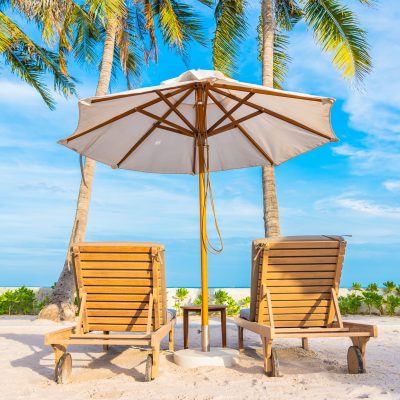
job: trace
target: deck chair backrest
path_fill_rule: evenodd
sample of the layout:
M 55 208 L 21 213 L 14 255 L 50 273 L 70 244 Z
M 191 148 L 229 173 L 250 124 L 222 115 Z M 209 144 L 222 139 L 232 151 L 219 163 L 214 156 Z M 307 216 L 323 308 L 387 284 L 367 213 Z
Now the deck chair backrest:
M 161 244 L 145 243 L 81 243 L 73 246 L 72 252 L 76 281 L 81 307 L 80 313 L 81 329 L 84 333 L 92 331 L 112 331 L 149 332 L 157 329 L 166 322 L 166 286 L 164 260 L 164 248 Z M 151 322 L 148 326 L 148 318 L 151 307 Z
M 297 236 L 293 237 L 286 237 L 262 239 L 253 242 L 252 255 L 252 285 L 250 319 L 256 322 L 270 324 L 266 292 L 268 288 L 270 294 L 274 324 L 275 328 L 328 327 L 332 325 L 335 315 L 335 299 L 331 289 L 338 294 L 341 273 L 346 243 L 342 237 L 336 236 Z

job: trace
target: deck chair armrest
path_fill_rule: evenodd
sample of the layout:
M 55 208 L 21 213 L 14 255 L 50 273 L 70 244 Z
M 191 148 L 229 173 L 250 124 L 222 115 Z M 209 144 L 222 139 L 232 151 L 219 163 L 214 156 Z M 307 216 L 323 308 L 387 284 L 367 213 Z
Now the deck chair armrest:
M 75 333 L 75 325 L 69 327 L 60 329 L 56 331 L 50 332 L 45 335 L 44 342 L 45 345 L 57 344 L 58 341 L 61 340 L 70 338 L 71 335 Z
M 273 333 L 270 326 L 262 324 L 255 322 L 249 321 L 243 318 L 238 317 L 234 317 L 233 319 L 236 325 L 240 327 L 251 331 L 262 336 L 262 337 L 271 338 L 273 335 Z
M 156 340 L 156 341 L 160 342 L 171 330 L 175 324 L 176 322 L 176 318 L 173 318 L 171 321 L 166 324 L 162 325 L 160 328 L 153 332 L 151 334 L 152 341 Z
M 346 328 L 350 328 L 348 329 L 352 332 L 369 332 L 371 337 L 377 337 L 378 333 L 377 326 L 375 325 L 366 324 L 353 322 L 347 321 L 343 321 L 343 326 Z

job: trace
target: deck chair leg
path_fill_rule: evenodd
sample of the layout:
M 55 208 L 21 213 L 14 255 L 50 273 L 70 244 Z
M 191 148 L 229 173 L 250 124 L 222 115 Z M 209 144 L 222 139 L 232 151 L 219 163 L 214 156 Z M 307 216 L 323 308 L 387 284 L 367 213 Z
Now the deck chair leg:
M 348 363 L 348 369 L 351 374 L 365 373 L 365 368 L 366 362 L 365 358 L 366 350 L 366 345 L 370 337 L 351 337 L 353 345 L 349 348 L 347 357 Z
M 238 327 L 238 348 L 239 352 L 243 352 L 244 350 L 244 340 L 243 336 L 244 328 L 239 326 Z
M 272 340 L 269 339 L 265 337 L 262 337 L 263 350 L 264 362 L 264 371 L 267 375 L 271 375 L 272 373 L 272 357 L 271 359 L 272 353 Z
M 169 351 L 173 352 L 174 350 L 174 331 L 175 329 L 174 324 L 171 324 L 171 329 L 169 333 Z
M 309 342 L 308 338 L 302 338 L 302 348 L 305 350 L 309 350 Z
M 105 352 L 109 350 L 109 345 L 105 344 L 103 346 L 103 351 L 105 351 Z M 109 335 L 109 331 L 103 331 L 105 335 Z
M 66 346 L 54 344 L 53 343 L 52 347 L 54 351 L 55 359 L 55 364 L 56 366 L 62 356 L 66 353 L 67 349 Z
M 158 375 L 159 361 L 160 347 L 160 343 L 155 343 L 155 344 L 152 348 L 152 362 L 151 379 L 155 379 Z

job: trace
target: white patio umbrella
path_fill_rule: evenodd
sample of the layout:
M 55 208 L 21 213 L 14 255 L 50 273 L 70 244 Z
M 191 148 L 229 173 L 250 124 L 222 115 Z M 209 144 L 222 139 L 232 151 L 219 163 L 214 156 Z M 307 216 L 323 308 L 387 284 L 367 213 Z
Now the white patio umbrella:
M 80 154 L 116 168 L 156 173 L 199 174 L 201 267 L 202 285 L 202 351 L 209 351 L 206 205 L 208 181 L 207 172 L 267 165 L 278 165 L 305 152 L 337 140 L 330 123 L 330 113 L 334 100 L 330 98 L 277 90 L 237 81 L 226 77 L 219 71 L 201 70 L 190 70 L 157 86 L 139 89 L 98 97 L 89 98 L 79 101 L 79 122 L 74 134 L 59 142 Z

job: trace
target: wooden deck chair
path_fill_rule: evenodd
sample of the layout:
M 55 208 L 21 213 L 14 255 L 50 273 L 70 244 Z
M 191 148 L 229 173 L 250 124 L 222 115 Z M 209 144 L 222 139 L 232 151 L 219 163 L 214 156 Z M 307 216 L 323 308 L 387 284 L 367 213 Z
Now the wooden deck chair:
M 52 346 L 55 353 L 55 380 L 59 383 L 68 382 L 72 366 L 71 356 L 67 351 L 67 345 L 96 344 L 103 345 L 103 349 L 107 350 L 109 345 L 135 345 L 148 348 L 149 352 L 146 362 L 145 380 L 148 381 L 155 378 L 158 374 L 160 342 L 169 333 L 169 350 L 173 351 L 174 329 L 176 320 L 175 314 L 167 310 L 166 286 L 164 260 L 164 247 L 158 244 L 148 243 L 80 243 L 72 247 L 73 264 L 79 301 L 79 316 L 76 326 L 63 329 L 45 335 L 45 344 Z
M 239 350 L 243 351 L 243 330 L 247 329 L 260 335 L 263 343 L 264 369 L 269 376 L 279 376 L 279 365 L 276 352 L 272 347 L 273 339 L 278 338 L 297 338 L 302 339 L 303 348 L 308 348 L 308 339 L 318 337 L 349 337 L 354 345 L 349 348 L 347 357 L 349 373 L 365 373 L 365 358 L 366 344 L 370 337 L 377 337 L 377 330 L 376 326 L 342 321 L 337 298 L 346 243 L 341 236 L 295 236 L 286 237 L 261 239 L 253 242 L 252 251 L 252 262 L 251 297 L 250 309 L 241 310 L 240 315 L 235 321 L 238 327 Z

